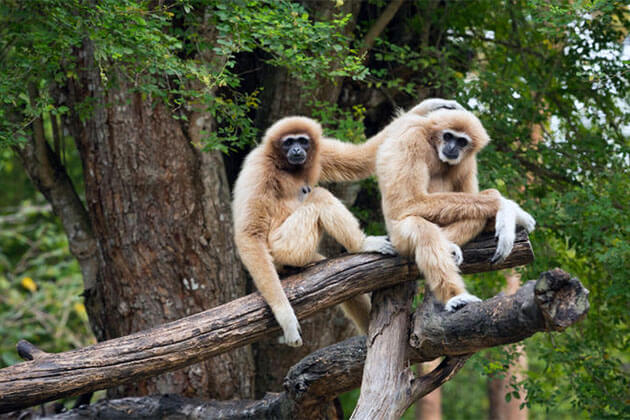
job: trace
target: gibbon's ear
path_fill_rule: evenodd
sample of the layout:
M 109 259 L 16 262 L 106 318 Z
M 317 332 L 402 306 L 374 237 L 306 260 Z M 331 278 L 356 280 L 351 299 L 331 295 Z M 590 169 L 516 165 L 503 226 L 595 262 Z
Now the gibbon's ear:
M 467 134 L 470 138 L 472 147 L 474 151 L 478 151 L 485 147 L 489 142 L 490 138 L 480 121 L 475 115 L 468 111 L 462 110 L 437 110 L 426 116 L 431 120 L 433 129 L 440 132 L 447 129 Z

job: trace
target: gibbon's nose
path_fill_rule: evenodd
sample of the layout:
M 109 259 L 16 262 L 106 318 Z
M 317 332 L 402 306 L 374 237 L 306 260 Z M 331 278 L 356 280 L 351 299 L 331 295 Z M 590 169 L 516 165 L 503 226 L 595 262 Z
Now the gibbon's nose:
M 299 164 L 304 163 L 304 162 L 306 158 L 306 153 L 302 148 L 296 147 L 297 148 L 293 148 L 289 151 L 288 158 L 289 162 L 293 164 Z
M 449 144 L 448 144 L 443 147 L 443 153 L 447 158 L 451 159 L 455 159 L 458 157 L 459 153 L 456 147 Z

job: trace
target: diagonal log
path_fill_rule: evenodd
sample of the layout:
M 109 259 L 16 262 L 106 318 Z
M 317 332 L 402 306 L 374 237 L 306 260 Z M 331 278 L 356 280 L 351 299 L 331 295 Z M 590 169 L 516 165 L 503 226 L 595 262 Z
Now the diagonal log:
M 23 340 L 18 345 L 19 352 L 30 360 L 0 370 L 0 413 L 90 391 L 108 388 L 181 368 L 279 332 L 270 310 L 257 292 L 215 308 L 147 330 L 71 351 L 55 354 L 35 351 Z M 355 254 L 324 261 L 282 280 L 285 291 L 299 318 L 305 318 L 320 310 L 346 301 L 353 296 L 396 284 L 419 275 L 415 265 L 400 257 L 389 257 L 373 254 Z M 464 262 L 461 267 L 462 272 L 469 273 L 501 269 L 525 264 L 534 259 L 526 232 L 519 231 L 513 251 L 507 259 L 499 264 L 491 265 L 488 261 L 493 254 L 496 243 L 491 233 L 484 233 L 463 248 Z
M 460 312 L 448 314 L 430 298 L 424 301 L 432 304 L 418 308 L 413 322 L 418 325 L 429 310 L 442 324 L 443 328 L 414 328 L 411 343 L 419 348 L 407 347 L 407 364 L 431 360 L 437 356 L 448 355 L 440 366 L 430 373 L 419 378 L 405 377 L 401 384 L 409 383 L 410 399 L 415 399 L 429 392 L 451 377 L 467 359 L 469 354 L 490 347 L 519 341 L 537 332 L 562 330 L 584 318 L 588 310 L 587 291 L 577 280 L 558 268 L 542 274 L 538 280 L 528 282 L 513 295 L 500 295 L 468 307 L 468 317 L 460 318 Z M 137 418 L 148 410 L 153 418 L 196 412 L 207 414 L 212 418 L 306 418 L 305 413 L 312 413 L 340 394 L 360 386 L 367 352 L 366 337 L 355 337 L 313 352 L 290 369 L 284 381 L 285 392 L 266 395 L 263 399 L 256 401 L 234 401 L 226 402 L 189 400 L 181 397 L 165 396 L 130 398 L 108 401 L 70 411 L 53 418 L 57 419 L 88 419 L 111 414 L 109 418 L 128 419 Z M 481 339 L 475 326 L 482 318 L 488 328 L 485 338 Z M 501 328 L 493 327 L 492 318 Z

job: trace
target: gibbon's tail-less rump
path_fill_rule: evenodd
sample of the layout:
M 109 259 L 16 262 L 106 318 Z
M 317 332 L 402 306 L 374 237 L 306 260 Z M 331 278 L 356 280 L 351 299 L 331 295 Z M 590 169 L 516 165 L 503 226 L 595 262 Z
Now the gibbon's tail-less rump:
M 517 223 L 532 231 L 535 225 L 535 220 L 515 203 L 502 197 L 498 191 L 492 189 L 478 192 L 476 155 L 490 140 L 480 121 L 472 114 L 458 105 L 440 106 L 440 99 L 430 99 L 401 114 L 380 133 L 385 138 L 377 153 L 376 168 L 387 230 L 394 245 L 401 254 L 414 258 L 427 283 L 438 299 L 446 303 L 446 310 L 452 310 L 479 299 L 467 293 L 457 267 L 463 259 L 460 247 L 481 232 L 489 218 L 496 217 L 495 228 L 500 242 L 493 260 L 503 259 L 511 252 Z
M 247 156 L 234 188 L 233 208 L 236 244 L 242 261 L 249 272 L 257 288 L 270 307 L 283 332 L 285 342 L 292 346 L 300 346 L 302 342 L 298 320 L 282 288 L 276 268 L 285 265 L 302 266 L 324 258 L 317 250 L 323 233 L 327 232 L 350 252 L 379 252 L 389 254 L 395 253 L 392 244 L 384 237 L 369 237 L 363 233 L 356 218 L 327 190 L 316 185 L 320 178 L 333 181 L 361 179 L 374 172 L 376 150 L 381 141 L 378 137 L 360 145 L 353 145 L 322 137 L 321 125 L 307 117 L 288 117 L 278 121 L 267 130 L 261 144 Z M 344 311 L 362 331 L 366 331 L 369 318 L 370 303 L 366 296 L 359 296 L 341 305 Z

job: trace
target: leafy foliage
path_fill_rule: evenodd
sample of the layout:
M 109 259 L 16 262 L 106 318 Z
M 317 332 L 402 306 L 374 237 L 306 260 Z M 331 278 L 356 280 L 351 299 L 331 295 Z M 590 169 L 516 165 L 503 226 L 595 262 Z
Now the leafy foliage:
M 70 255 L 66 236 L 54 218 L 49 207 L 39 203 L 34 205 L 25 200 L 20 208 L 7 215 L 0 215 L 0 368 L 22 361 L 17 355 L 15 344 L 21 339 L 26 339 L 49 353 L 85 346 L 95 341 L 90 331 L 87 315 L 80 293 L 82 289 L 82 280 L 76 260 Z

